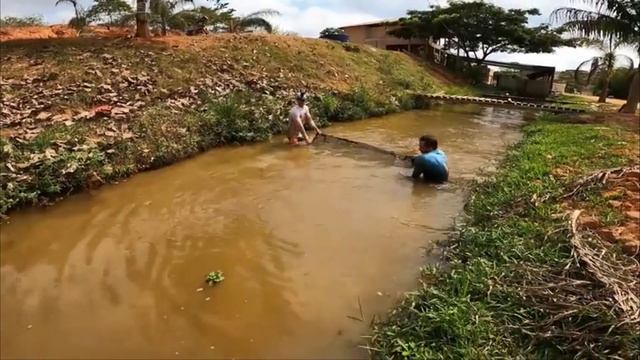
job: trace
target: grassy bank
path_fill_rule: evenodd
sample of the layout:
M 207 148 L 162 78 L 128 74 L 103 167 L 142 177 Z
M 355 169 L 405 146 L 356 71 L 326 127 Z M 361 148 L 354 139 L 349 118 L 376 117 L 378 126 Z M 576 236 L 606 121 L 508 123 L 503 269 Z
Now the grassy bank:
M 599 242 L 601 231 L 585 229 L 580 220 L 576 229 L 572 229 L 570 218 L 576 208 L 599 216 L 599 227 L 633 224 L 637 219 L 629 218 L 602 193 L 602 185 L 585 185 L 578 193 L 562 198 L 573 186 L 574 182 L 591 171 L 638 163 L 638 136 L 626 130 L 604 126 L 565 124 L 552 117 L 546 116 L 525 127 L 525 139 L 510 151 L 501 168 L 492 179 L 477 185 L 466 207 L 466 217 L 447 252 L 447 266 L 423 269 L 422 286 L 393 311 L 387 322 L 376 327 L 371 345 L 374 358 L 416 359 L 543 358 L 586 358 L 613 357 L 629 359 L 640 357 L 640 320 L 632 305 L 640 305 L 636 296 L 640 293 L 638 258 L 622 254 L 622 244 Z M 628 194 L 638 200 L 639 188 Z
M 51 202 L 71 192 L 117 180 L 137 172 L 171 163 L 214 146 L 263 140 L 283 131 L 287 111 L 296 92 L 304 89 L 311 94 L 310 106 L 317 121 L 326 126 L 330 121 L 345 121 L 410 109 L 423 106 L 407 92 L 464 91 L 436 79 L 419 63 L 404 54 L 327 41 L 277 36 L 247 35 L 221 35 L 200 38 L 170 37 L 148 42 L 119 39 L 55 39 L 9 42 L 0 44 L 3 65 L 2 90 L 2 135 L 0 146 L 0 159 L 4 165 L 1 173 L 0 214 L 23 205 Z

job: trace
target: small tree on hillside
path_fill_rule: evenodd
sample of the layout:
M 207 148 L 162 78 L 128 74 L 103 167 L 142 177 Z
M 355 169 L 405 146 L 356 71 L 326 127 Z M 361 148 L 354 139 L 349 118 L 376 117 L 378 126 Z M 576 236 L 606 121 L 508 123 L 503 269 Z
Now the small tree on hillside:
M 589 84 L 594 75 L 601 74 L 601 82 L 600 93 L 598 101 L 600 103 L 605 103 L 608 96 L 609 84 L 614 73 L 616 63 L 620 61 L 626 62 L 629 69 L 629 73 L 632 73 L 634 68 L 634 61 L 629 57 L 622 54 L 616 54 L 616 51 L 621 44 L 613 41 L 605 41 L 598 40 L 588 42 L 588 44 L 600 50 L 602 54 L 594 57 L 581 63 L 577 68 L 575 72 L 575 78 L 576 82 L 579 82 L 579 75 L 582 68 L 588 65 L 591 67 L 587 77 L 587 84 Z
M 69 22 L 69 25 L 77 30 L 81 30 L 83 28 L 88 24 L 88 21 L 85 10 L 79 5 L 77 0 L 57 0 L 55 4 L 57 6 L 64 3 L 67 3 L 73 6 L 75 15 Z
M 205 26 L 215 26 L 225 22 L 232 14 L 233 10 L 228 8 L 228 3 L 223 0 L 208 0 L 213 3 L 212 6 L 202 6 L 196 7 L 193 0 L 150 0 L 150 6 L 149 23 L 160 28 L 162 35 L 166 35 L 169 28 L 174 29 L 179 29 L 184 31 L 189 28 L 201 24 L 206 17 Z M 185 9 L 184 6 L 187 3 L 194 5 L 193 9 Z M 175 12 L 182 5 L 182 10 Z
M 233 33 L 238 33 L 247 31 L 249 29 L 261 29 L 269 33 L 273 33 L 273 25 L 265 18 L 271 16 L 276 16 L 281 14 L 277 10 L 269 9 L 263 9 L 247 15 L 245 16 L 234 16 L 229 18 L 227 22 L 227 31 Z
M 91 21 L 99 21 L 107 17 L 109 25 L 113 25 L 115 19 L 122 17 L 122 15 L 133 12 L 133 10 L 129 4 L 124 0 L 96 0 L 96 2 L 87 12 L 87 18 Z
M 183 10 L 170 16 L 168 20 L 168 26 L 174 29 L 179 29 L 185 31 L 190 28 L 201 26 L 213 27 L 216 31 L 231 18 L 233 10 L 224 8 L 220 9 L 205 7 L 198 7 L 193 10 Z
M 573 41 L 561 39 L 561 29 L 551 29 L 549 25 L 545 24 L 533 28 L 527 27 L 528 16 L 541 14 L 537 9 L 507 9 L 481 1 L 466 2 L 451 0 L 448 7 L 434 6 L 428 11 L 421 11 L 413 10 L 408 12 L 408 17 L 400 19 L 398 28 L 389 32 L 393 35 L 402 38 L 431 38 L 435 40 L 445 39 L 446 50 L 458 50 L 464 53 L 466 57 L 474 59 L 477 64 L 481 64 L 489 55 L 498 52 L 530 52 L 535 53 L 552 52 L 554 47 L 561 46 L 573 45 Z

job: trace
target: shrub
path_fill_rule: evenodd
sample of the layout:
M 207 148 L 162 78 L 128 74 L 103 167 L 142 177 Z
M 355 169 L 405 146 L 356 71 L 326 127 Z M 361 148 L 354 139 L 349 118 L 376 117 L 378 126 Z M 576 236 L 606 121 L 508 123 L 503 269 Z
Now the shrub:
M 610 80 L 609 87 L 609 95 L 619 99 L 626 99 L 634 73 L 634 71 L 628 69 L 622 68 L 617 68 L 614 72 Z M 600 94 L 602 88 L 603 88 L 605 79 L 602 76 L 596 83 L 593 89 L 593 94 Z
M 411 110 L 415 108 L 416 108 L 416 104 L 415 97 L 409 94 L 405 93 L 401 93 L 398 97 L 397 99 L 398 105 L 399 108 L 403 110 Z
M 318 112 L 319 114 L 318 118 L 325 119 L 328 121 L 335 119 L 337 117 L 339 105 L 340 105 L 338 100 L 334 95 L 328 94 L 329 95 L 320 96 L 319 101 L 319 108 Z
M 0 27 L 16 27 L 39 26 L 43 26 L 44 22 L 42 16 L 37 16 L 17 17 L 9 16 L 0 18 Z
M 205 114 L 208 131 L 208 136 L 218 136 L 220 143 L 227 143 L 246 142 L 264 140 L 270 136 L 271 132 L 271 121 L 261 116 L 255 116 L 250 112 L 245 99 L 239 95 L 233 95 L 226 99 L 209 103 L 208 109 Z
M 359 46 L 347 43 L 343 43 L 342 45 L 345 50 L 345 51 L 350 52 L 358 53 L 362 50 L 361 49 Z
M 372 94 L 363 86 L 359 86 L 353 91 L 352 96 L 352 100 L 355 106 L 360 107 L 366 114 L 372 111 L 375 105 Z
M 85 28 L 88 25 L 89 21 L 87 17 L 82 15 L 83 16 L 75 17 L 71 18 L 68 24 L 70 28 L 71 27 L 77 30 L 81 30 Z
M 329 36 L 343 35 L 345 34 L 344 30 L 337 28 L 325 28 L 320 32 L 320 36 L 322 37 Z

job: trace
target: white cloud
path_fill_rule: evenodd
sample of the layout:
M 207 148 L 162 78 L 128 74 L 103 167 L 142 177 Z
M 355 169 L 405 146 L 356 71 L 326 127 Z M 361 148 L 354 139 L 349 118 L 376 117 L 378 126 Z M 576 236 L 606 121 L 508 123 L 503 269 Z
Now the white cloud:
M 555 53 L 541 54 L 518 54 L 520 53 L 511 54 L 499 53 L 489 56 L 489 59 L 494 60 L 508 62 L 517 62 L 522 63 L 556 67 L 557 70 L 574 69 L 582 62 L 599 55 L 598 50 L 587 48 L 571 48 L 563 47 L 556 49 Z M 633 58 L 636 67 L 638 63 L 638 56 L 631 49 L 623 49 L 618 52 Z
M 338 12 L 324 8 L 316 7 L 312 7 L 303 10 L 288 14 L 283 14 L 282 18 L 274 19 L 274 21 L 281 29 L 290 29 L 298 33 L 303 36 L 314 37 L 319 36 L 319 32 L 326 27 L 337 27 L 346 24 L 360 23 L 380 19 L 377 17 L 366 13 L 352 12 L 348 13 Z
M 310 37 L 317 37 L 322 29 L 329 27 L 335 27 L 349 24 L 377 20 L 381 18 L 370 13 L 359 11 L 350 11 L 336 10 L 335 7 L 327 6 L 310 6 L 302 7 L 294 5 L 294 1 L 288 0 L 264 0 L 260 1 L 259 8 L 256 8 L 256 2 L 248 0 L 230 0 L 230 4 L 232 8 L 236 9 L 239 14 L 246 14 L 261 9 L 273 9 L 277 10 L 282 14 L 279 16 L 271 17 L 269 20 L 279 28 L 288 31 L 293 31 L 303 36 Z

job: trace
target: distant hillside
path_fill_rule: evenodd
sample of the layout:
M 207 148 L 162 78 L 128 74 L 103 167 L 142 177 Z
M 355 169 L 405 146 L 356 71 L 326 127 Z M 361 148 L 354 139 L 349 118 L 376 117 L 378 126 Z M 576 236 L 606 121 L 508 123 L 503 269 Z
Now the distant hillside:
M 579 74 L 580 83 L 576 83 L 575 74 L 575 70 L 563 70 L 565 71 L 556 72 L 555 81 L 558 82 L 566 83 L 567 87 L 565 91 L 569 93 L 573 93 L 578 92 L 578 93 L 591 94 L 592 92 L 594 80 L 590 85 L 586 85 L 586 79 L 588 75 L 588 71 L 580 71 Z

